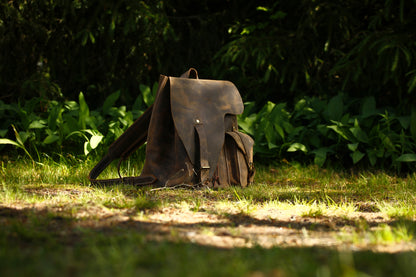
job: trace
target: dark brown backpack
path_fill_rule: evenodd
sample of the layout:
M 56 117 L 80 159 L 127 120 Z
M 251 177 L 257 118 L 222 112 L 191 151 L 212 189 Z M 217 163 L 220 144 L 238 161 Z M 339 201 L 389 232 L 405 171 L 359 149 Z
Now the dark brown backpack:
M 253 157 L 253 146 L 254 142 L 251 137 L 238 131 L 236 115 L 241 114 L 244 108 L 241 97 L 236 87 L 231 82 L 223 81 L 198 79 L 197 71 L 191 68 L 179 78 L 164 76 L 160 77 L 158 90 L 154 104 L 145 111 L 109 148 L 108 152 L 89 174 L 90 181 L 95 184 L 109 184 L 120 183 L 136 185 L 150 185 L 160 187 L 165 186 L 170 187 L 184 184 L 193 186 L 224 187 L 232 185 L 238 185 L 245 187 L 253 181 L 254 174 Z M 112 179 L 96 179 L 103 170 L 115 159 L 119 159 L 118 168 L 122 161 L 128 158 L 130 154 L 147 141 L 145 162 L 141 175 L 137 177 L 123 177 Z

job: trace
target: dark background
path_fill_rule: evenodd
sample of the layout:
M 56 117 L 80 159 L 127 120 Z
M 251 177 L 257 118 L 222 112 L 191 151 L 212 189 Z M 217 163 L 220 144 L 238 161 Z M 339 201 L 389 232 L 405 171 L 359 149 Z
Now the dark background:
M 239 1 L 235 0 L 219 1 L 135 1 L 131 0 L 27 1 L 3 1 L 0 5 L 0 80 L 1 100 L 7 103 L 39 96 L 48 99 L 76 99 L 81 90 L 92 107 L 101 105 L 101 99 L 117 90 L 122 90 L 121 102 L 130 103 L 139 93 L 139 84 L 152 85 L 161 74 L 177 76 L 192 66 L 198 69 L 202 78 L 228 79 L 236 83 L 245 100 L 255 100 L 260 108 L 267 100 L 291 102 L 305 95 L 327 98 L 342 92 L 352 96 L 376 96 L 379 105 L 403 106 L 405 111 L 415 104 L 416 70 L 416 1 L 410 0 L 393 1 L 355 0 Z

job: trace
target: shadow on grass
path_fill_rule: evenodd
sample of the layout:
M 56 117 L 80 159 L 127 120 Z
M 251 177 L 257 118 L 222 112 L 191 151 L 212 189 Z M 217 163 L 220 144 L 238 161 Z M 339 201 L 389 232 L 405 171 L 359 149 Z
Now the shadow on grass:
M 147 222 L 137 220 L 115 221 L 100 219 L 86 221 L 48 211 L 31 208 L 18 209 L 0 206 L 0 276 L 30 275 L 35 276 L 201 276 L 344 276 L 352 276 L 362 273 L 378 276 L 409 276 L 416 271 L 415 252 L 405 252 L 392 254 L 363 251 L 338 251 L 320 247 L 293 247 L 264 249 L 259 247 L 227 249 L 197 244 L 179 239 L 165 239 L 171 235 L 172 228 L 203 226 L 210 227 L 224 227 L 241 224 L 267 225 L 288 227 L 287 222 L 279 221 L 259 220 L 244 214 L 224 215 L 230 222 L 224 223 L 171 224 Z M 296 224 L 292 223 L 291 228 L 309 228 L 311 223 L 305 222 Z

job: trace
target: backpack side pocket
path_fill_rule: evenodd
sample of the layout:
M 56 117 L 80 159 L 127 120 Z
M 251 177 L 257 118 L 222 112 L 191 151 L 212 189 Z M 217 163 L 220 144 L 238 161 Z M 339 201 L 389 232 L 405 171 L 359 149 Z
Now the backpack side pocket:
M 225 133 L 225 142 L 219 160 L 216 174 L 217 178 L 214 182 L 214 187 L 226 187 L 230 185 L 237 185 L 245 187 L 253 182 L 255 171 L 253 163 L 253 148 L 254 142 L 251 137 L 243 133 L 235 131 L 231 131 Z

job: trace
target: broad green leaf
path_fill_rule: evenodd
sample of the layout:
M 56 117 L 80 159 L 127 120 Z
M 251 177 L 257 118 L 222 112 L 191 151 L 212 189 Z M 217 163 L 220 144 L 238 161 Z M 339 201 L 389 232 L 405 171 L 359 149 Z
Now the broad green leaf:
M 354 164 L 358 163 L 365 155 L 365 154 L 359 151 L 355 151 L 355 152 L 351 154 L 352 159 Z
M 394 145 L 389 137 L 383 133 L 382 134 L 380 131 L 379 136 L 382 142 L 384 147 L 390 151 L 394 152 L 395 150 L 396 152 L 396 148 L 395 145 Z
M 27 140 L 28 139 L 32 136 L 33 132 L 23 132 L 23 131 L 18 133 L 18 136 L 16 136 L 16 139 L 19 138 L 19 140 L 22 144 L 23 145 Z
M 287 134 L 291 134 L 295 129 L 291 123 L 290 125 L 289 119 L 282 122 L 282 124 L 284 129 Z
M 272 125 L 268 120 L 265 125 L 264 132 L 268 145 L 269 149 L 273 149 L 277 147 L 276 142 L 277 144 L 277 135 Z
M 348 144 L 348 149 L 352 151 L 353 152 L 355 152 L 357 150 L 359 143 L 351 143 L 353 144 Z
M 0 137 L 3 137 L 7 134 L 8 130 L 7 129 L 3 129 L 1 130 L 0 131 Z
M 78 130 L 79 130 L 78 123 L 76 119 L 74 117 L 70 116 L 64 116 L 64 122 L 66 122 L 62 125 L 63 133 L 64 135 L 72 133 Z
M 104 136 L 100 135 L 93 135 L 90 139 L 90 145 L 92 149 L 95 149 L 99 144 L 102 140 Z
M 314 161 L 315 164 L 321 167 L 323 166 L 325 162 L 327 157 L 327 153 L 331 152 L 333 151 L 329 148 L 325 147 L 311 151 L 310 153 L 315 154 Z
M 152 89 L 152 93 L 154 97 L 155 98 L 157 94 L 157 92 L 159 88 L 159 84 L 158 82 L 154 82 L 153 85 Z
M 114 106 L 120 95 L 120 91 L 116 91 L 108 96 L 105 100 L 103 104 L 103 112 L 107 115 L 110 109 L 110 108 Z
M 48 135 L 44 140 L 43 143 L 48 144 L 54 143 L 55 142 L 59 140 L 59 136 L 58 136 L 54 134 L 50 134 L 52 135 Z
M 53 107 L 50 111 L 48 118 L 48 128 L 53 131 L 55 131 L 58 123 L 58 121 L 63 111 L 62 106 L 61 104 L 57 104 L 57 105 Z
M 86 129 L 86 123 L 88 119 L 89 115 L 89 109 L 82 92 L 80 92 L 79 97 L 79 109 L 80 107 L 79 114 L 79 124 L 81 129 Z
M 255 132 L 254 129 L 257 118 L 257 114 L 253 114 L 249 116 L 244 118 L 239 117 L 238 120 L 238 124 L 241 129 L 246 133 L 252 135 L 254 135 Z
M 23 147 L 24 147 L 24 143 L 26 140 L 28 136 L 25 135 L 27 134 L 23 132 L 19 133 L 16 129 L 14 125 L 10 125 L 12 126 L 16 139 L 16 142 L 22 146 Z M 22 140 L 21 134 L 24 134 L 23 138 Z
M 397 118 L 400 123 L 402 128 L 404 129 L 408 129 L 410 125 L 411 121 L 411 116 L 399 116 L 401 117 L 397 117 Z
M 142 96 L 143 95 L 139 95 L 136 99 L 132 107 L 132 111 L 134 115 L 134 118 L 137 118 L 142 115 L 144 111 L 147 108 L 144 106 L 144 102 Z
M 299 112 L 300 111 L 301 111 L 306 107 L 307 103 L 305 99 L 300 99 L 295 105 L 294 110 Z
M 331 126 L 327 126 L 327 128 L 332 130 L 334 131 L 342 137 L 347 140 L 349 140 L 348 135 L 345 130 L 337 125 L 329 125 Z
M 377 157 L 376 150 L 368 150 L 367 153 L 368 158 L 370 162 L 371 166 L 375 166 L 377 159 Z
M 277 123 L 276 124 L 275 122 L 274 127 L 276 131 L 283 140 L 285 137 L 284 131 L 282 127 Z
M 326 125 L 322 124 L 318 124 L 316 127 L 316 129 L 321 135 L 326 136 L 327 136 L 328 132 L 329 132 L 329 128 Z
M 149 86 L 148 86 L 141 84 L 140 83 L 139 88 L 142 94 L 143 98 L 143 99 L 145 103 L 148 107 L 152 105 L 155 99 L 155 97 L 152 93 L 152 91 Z
M 366 97 L 363 101 L 363 103 L 361 109 L 361 113 L 363 117 L 368 117 L 370 116 L 377 115 L 376 106 L 376 101 L 374 97 L 372 96 L 370 97 Z
M 28 128 L 31 129 L 41 129 L 46 127 L 46 122 L 43 120 L 38 120 L 31 122 Z
M 397 157 L 396 161 L 401 162 L 416 162 L 416 154 L 405 154 L 401 155 L 398 159 Z
M 311 99 L 310 100 L 310 104 L 312 108 L 316 113 L 320 113 L 324 112 L 327 107 L 327 103 L 324 101 L 318 98 L 313 98 Z
M 84 142 L 84 153 L 86 157 L 90 152 L 92 150 L 90 145 L 89 141 L 85 141 L 87 142 Z
M 85 132 L 79 131 L 76 131 L 72 132 L 65 137 L 65 139 L 67 139 L 73 135 L 78 135 L 84 138 L 87 142 L 89 141 L 88 137 L 83 133 Z
M 88 134 L 90 134 L 92 136 L 96 135 L 97 133 L 95 130 L 87 129 L 81 131 Z
M 1 138 L 0 140 L 0 144 L 6 144 L 13 145 L 19 148 L 24 150 L 24 151 L 32 161 L 33 163 L 34 161 L 30 154 L 26 149 L 23 144 L 20 144 L 20 141 L 16 142 L 12 140 L 4 138 Z M 15 127 L 12 124 L 13 128 Z
M 327 112 L 330 120 L 340 120 L 342 116 L 343 112 L 344 106 L 342 98 L 342 95 L 339 94 L 331 99 L 328 104 L 327 108 Z
M 292 144 L 291 144 L 287 151 L 288 152 L 292 152 L 301 151 L 305 153 L 307 153 L 307 149 L 306 146 L 300 143 L 294 143 Z
M 256 109 L 256 103 L 253 101 L 249 102 L 244 102 L 244 110 L 242 116 L 249 116 L 255 113 Z
M 327 153 L 325 152 L 316 152 L 315 154 L 314 163 L 320 167 L 322 167 L 324 164 L 326 160 Z
M 354 125 L 355 126 L 349 129 L 356 139 L 361 142 L 367 143 L 368 141 L 368 137 L 367 135 L 360 127 L 357 119 L 355 119 Z
M 79 110 L 79 104 L 77 102 L 73 101 L 65 101 L 65 108 L 69 111 L 74 111 Z
M 272 103 L 274 102 L 268 101 L 262 108 L 259 113 L 258 112 L 260 118 L 267 116 L 272 112 L 276 105 L 276 104 Z
M 284 128 L 289 126 L 287 126 L 289 119 L 289 114 L 285 109 L 286 105 L 285 103 L 281 103 L 279 104 L 274 106 L 274 107 L 271 113 L 270 112 L 269 120 L 273 122 L 274 123 L 274 127 L 276 131 L 280 136 L 284 140 L 285 136 Z
M 7 144 L 16 146 L 21 148 L 23 146 L 18 143 L 12 140 L 4 138 L 1 138 L 0 140 L 0 144 Z

